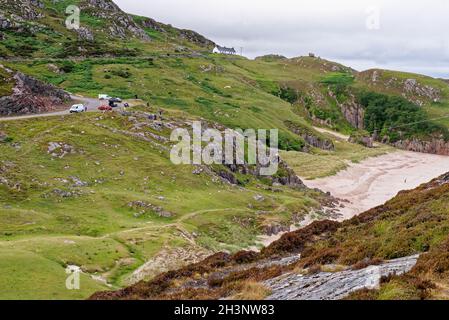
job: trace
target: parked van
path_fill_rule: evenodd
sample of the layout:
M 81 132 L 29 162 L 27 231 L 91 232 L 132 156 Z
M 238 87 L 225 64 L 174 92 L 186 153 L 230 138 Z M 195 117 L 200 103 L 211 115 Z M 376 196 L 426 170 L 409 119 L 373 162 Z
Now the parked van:
M 108 100 L 112 98 L 113 97 L 108 96 L 110 95 L 104 94 L 99 94 L 98 99 L 101 100 Z
M 73 105 L 70 109 L 69 112 L 72 113 L 77 113 L 86 112 L 87 110 L 87 108 L 82 104 L 75 104 L 77 105 Z

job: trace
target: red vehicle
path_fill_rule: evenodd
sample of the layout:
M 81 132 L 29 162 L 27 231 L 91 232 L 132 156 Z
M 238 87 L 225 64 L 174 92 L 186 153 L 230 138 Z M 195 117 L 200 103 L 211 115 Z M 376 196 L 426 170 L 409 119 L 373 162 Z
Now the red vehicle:
M 111 111 L 113 110 L 111 106 L 107 105 L 103 105 L 99 107 L 98 106 L 98 110 L 103 111 Z

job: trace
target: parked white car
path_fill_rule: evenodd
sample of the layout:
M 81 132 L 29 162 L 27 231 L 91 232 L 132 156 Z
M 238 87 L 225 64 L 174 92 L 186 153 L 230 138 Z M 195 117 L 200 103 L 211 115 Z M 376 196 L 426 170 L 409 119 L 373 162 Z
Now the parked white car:
M 86 107 L 82 104 L 76 104 L 72 106 L 69 111 L 71 113 L 78 113 L 85 112 L 87 111 L 87 107 Z
M 106 94 L 99 94 L 98 99 L 101 100 L 108 100 L 113 98 Z

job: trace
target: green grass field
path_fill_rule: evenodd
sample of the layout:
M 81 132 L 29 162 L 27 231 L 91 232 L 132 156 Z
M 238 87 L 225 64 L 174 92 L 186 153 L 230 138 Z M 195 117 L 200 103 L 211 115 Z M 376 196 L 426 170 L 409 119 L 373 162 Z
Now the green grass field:
M 3 275 L 0 279 L 0 285 L 2 289 L 0 295 L 0 300 L 62 300 L 83 299 L 93 292 L 100 290 L 106 290 L 107 287 L 91 279 L 88 275 L 82 274 L 80 280 L 80 290 L 66 290 L 66 281 L 67 275 L 63 266 L 55 261 L 47 259 L 41 255 L 28 251 L 0 249 L 0 265 Z
M 17 276 L 1 277 L 2 287 L 12 286 L 14 290 L 1 290 L 0 298 L 10 299 L 15 298 L 85 298 L 95 291 L 106 288 L 103 283 L 90 279 L 91 275 L 103 277 L 113 288 L 125 285 L 133 271 L 166 248 L 184 247 L 190 250 L 236 251 L 255 244 L 256 238 L 266 223 L 289 223 L 294 215 L 305 215 L 311 207 L 318 207 L 318 193 L 282 188 L 272 191 L 261 182 L 249 177 L 244 188 L 227 184 L 206 174 L 194 175 L 192 166 L 176 166 L 170 163 L 168 154 L 149 142 L 124 134 L 113 129 L 130 130 L 131 124 L 127 118 L 113 114 L 88 114 L 6 122 L 0 123 L 0 129 L 12 139 L 8 142 L 0 143 L 1 160 L 0 169 L 2 180 L 0 187 L 0 254 Z M 85 274 L 82 279 L 82 290 L 77 292 L 67 291 L 64 286 L 64 268 L 69 265 L 80 266 Z M 163 218 L 151 211 L 143 213 L 128 206 L 130 202 L 139 200 L 150 203 L 172 213 L 172 218 Z M 59 149 L 54 156 L 47 149 L 52 142 L 69 145 L 74 151 L 61 157 Z M 33 295 L 33 289 L 51 275 L 43 290 Z M 87 185 L 75 187 L 73 177 Z M 173 120 L 177 119 L 179 112 L 168 113 Z M 261 202 L 255 200 L 255 195 L 261 195 L 266 199 Z M 31 262 L 40 276 L 34 277 Z M 196 234 L 195 243 L 191 244 L 192 234 Z M 62 192 L 72 192 L 72 196 L 65 196 Z
M 331 176 L 337 174 L 339 171 L 344 170 L 352 163 L 358 163 L 370 157 L 376 157 L 394 151 L 394 148 L 384 145 L 377 146 L 371 149 L 359 145 L 346 142 L 342 140 L 338 140 L 334 142 L 336 147 L 335 151 L 327 151 L 316 149 L 309 153 L 300 153 L 293 151 L 285 151 L 281 152 L 281 156 L 299 176 L 309 180 Z

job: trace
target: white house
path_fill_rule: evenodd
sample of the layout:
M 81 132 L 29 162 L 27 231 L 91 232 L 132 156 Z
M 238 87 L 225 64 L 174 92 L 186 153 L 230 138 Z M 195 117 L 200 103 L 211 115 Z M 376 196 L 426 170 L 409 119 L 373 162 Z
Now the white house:
M 233 48 L 222 47 L 218 45 L 213 49 L 213 53 L 223 54 L 234 55 L 236 54 L 236 50 Z

